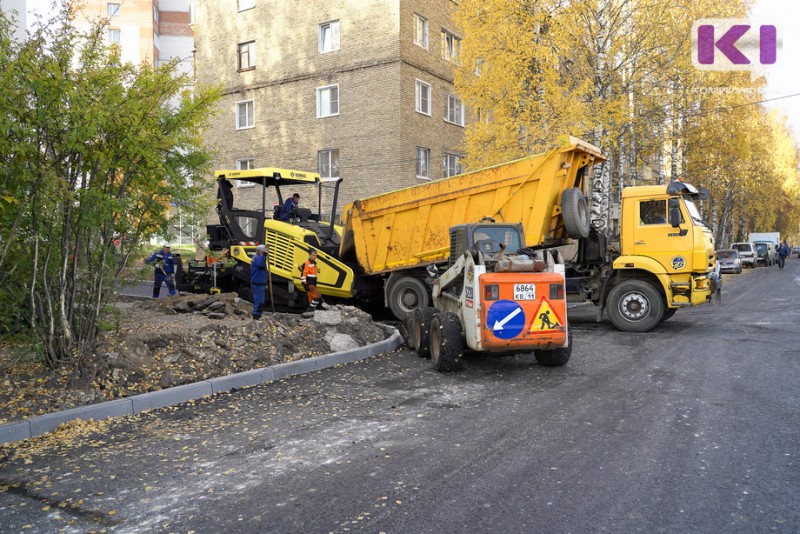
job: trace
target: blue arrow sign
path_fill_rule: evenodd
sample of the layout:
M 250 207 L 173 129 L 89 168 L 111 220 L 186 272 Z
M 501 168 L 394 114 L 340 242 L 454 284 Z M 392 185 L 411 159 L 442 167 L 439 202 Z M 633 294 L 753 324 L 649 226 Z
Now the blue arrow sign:
M 512 339 L 518 336 L 524 328 L 526 320 L 523 308 L 517 302 L 508 300 L 501 300 L 492 304 L 487 313 L 487 328 L 497 337 L 501 339 Z

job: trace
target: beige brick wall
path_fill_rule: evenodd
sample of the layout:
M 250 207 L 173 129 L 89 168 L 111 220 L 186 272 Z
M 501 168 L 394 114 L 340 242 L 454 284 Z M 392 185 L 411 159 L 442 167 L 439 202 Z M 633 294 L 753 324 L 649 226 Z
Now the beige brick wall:
M 198 0 L 195 20 L 196 68 L 198 83 L 222 83 L 225 94 L 218 114 L 205 138 L 218 149 L 217 169 L 235 168 L 236 159 L 254 157 L 257 166 L 272 166 L 317 171 L 317 151 L 325 149 L 339 149 L 342 184 L 339 204 L 418 183 L 415 177 L 415 146 L 431 148 L 431 177 L 441 178 L 444 151 L 457 153 L 464 129 L 444 121 L 444 93 L 452 91 L 452 66 L 441 58 L 440 33 L 454 4 L 448 0 L 371 0 L 366 2 L 305 0 L 301 5 L 273 0 L 257 0 L 256 8 L 238 13 L 236 0 Z M 339 85 L 339 116 L 316 118 L 316 88 L 332 84 Z M 340 51 L 318 53 L 318 24 L 338 19 L 340 23 Z M 420 79 L 432 85 L 432 113 L 429 117 L 415 112 L 415 79 Z M 235 102 L 251 99 L 255 102 L 255 128 L 236 131 Z M 256 40 L 256 69 L 244 72 L 237 72 L 237 43 Z M 427 51 L 413 44 L 413 14 L 417 12 L 429 19 L 430 46 Z M 236 205 L 261 207 L 260 189 L 236 188 Z

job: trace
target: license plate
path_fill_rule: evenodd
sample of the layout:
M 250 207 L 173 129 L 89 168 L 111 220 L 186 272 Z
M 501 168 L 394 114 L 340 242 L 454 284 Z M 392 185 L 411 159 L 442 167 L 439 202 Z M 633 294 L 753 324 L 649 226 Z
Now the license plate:
M 514 284 L 514 301 L 529 300 L 536 300 L 536 288 L 535 284 Z

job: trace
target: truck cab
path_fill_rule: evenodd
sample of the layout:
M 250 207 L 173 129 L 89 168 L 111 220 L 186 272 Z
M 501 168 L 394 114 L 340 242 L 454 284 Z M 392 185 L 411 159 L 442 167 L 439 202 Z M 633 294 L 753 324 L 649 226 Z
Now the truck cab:
M 620 254 L 613 261 L 614 275 L 610 282 L 607 310 L 613 323 L 623 325 L 625 330 L 644 331 L 651 329 L 666 317 L 671 316 L 676 309 L 698 305 L 710 301 L 715 285 L 714 272 L 716 264 L 714 240 L 710 225 L 703 220 L 695 202 L 706 196 L 692 186 L 680 181 L 672 181 L 668 185 L 625 188 L 622 195 Z M 641 288 L 644 283 L 658 293 L 647 295 Z

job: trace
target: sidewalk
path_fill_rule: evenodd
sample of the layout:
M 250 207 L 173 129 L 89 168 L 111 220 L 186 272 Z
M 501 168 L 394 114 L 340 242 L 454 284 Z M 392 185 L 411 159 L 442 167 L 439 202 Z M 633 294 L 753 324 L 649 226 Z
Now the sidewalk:
M 157 391 L 52 413 L 13 423 L 0 425 L 0 444 L 22 440 L 42 435 L 53 430 L 63 423 L 77 419 L 90 419 L 99 420 L 107 418 L 136 414 L 148 410 L 170 406 L 207 396 L 231 391 L 235 389 L 269 383 L 288 377 L 369 358 L 398 348 L 403 342 L 402 336 L 395 328 L 383 325 L 385 330 L 393 332 L 388 338 L 382 341 L 354 349 L 295 361 L 229 375 Z

